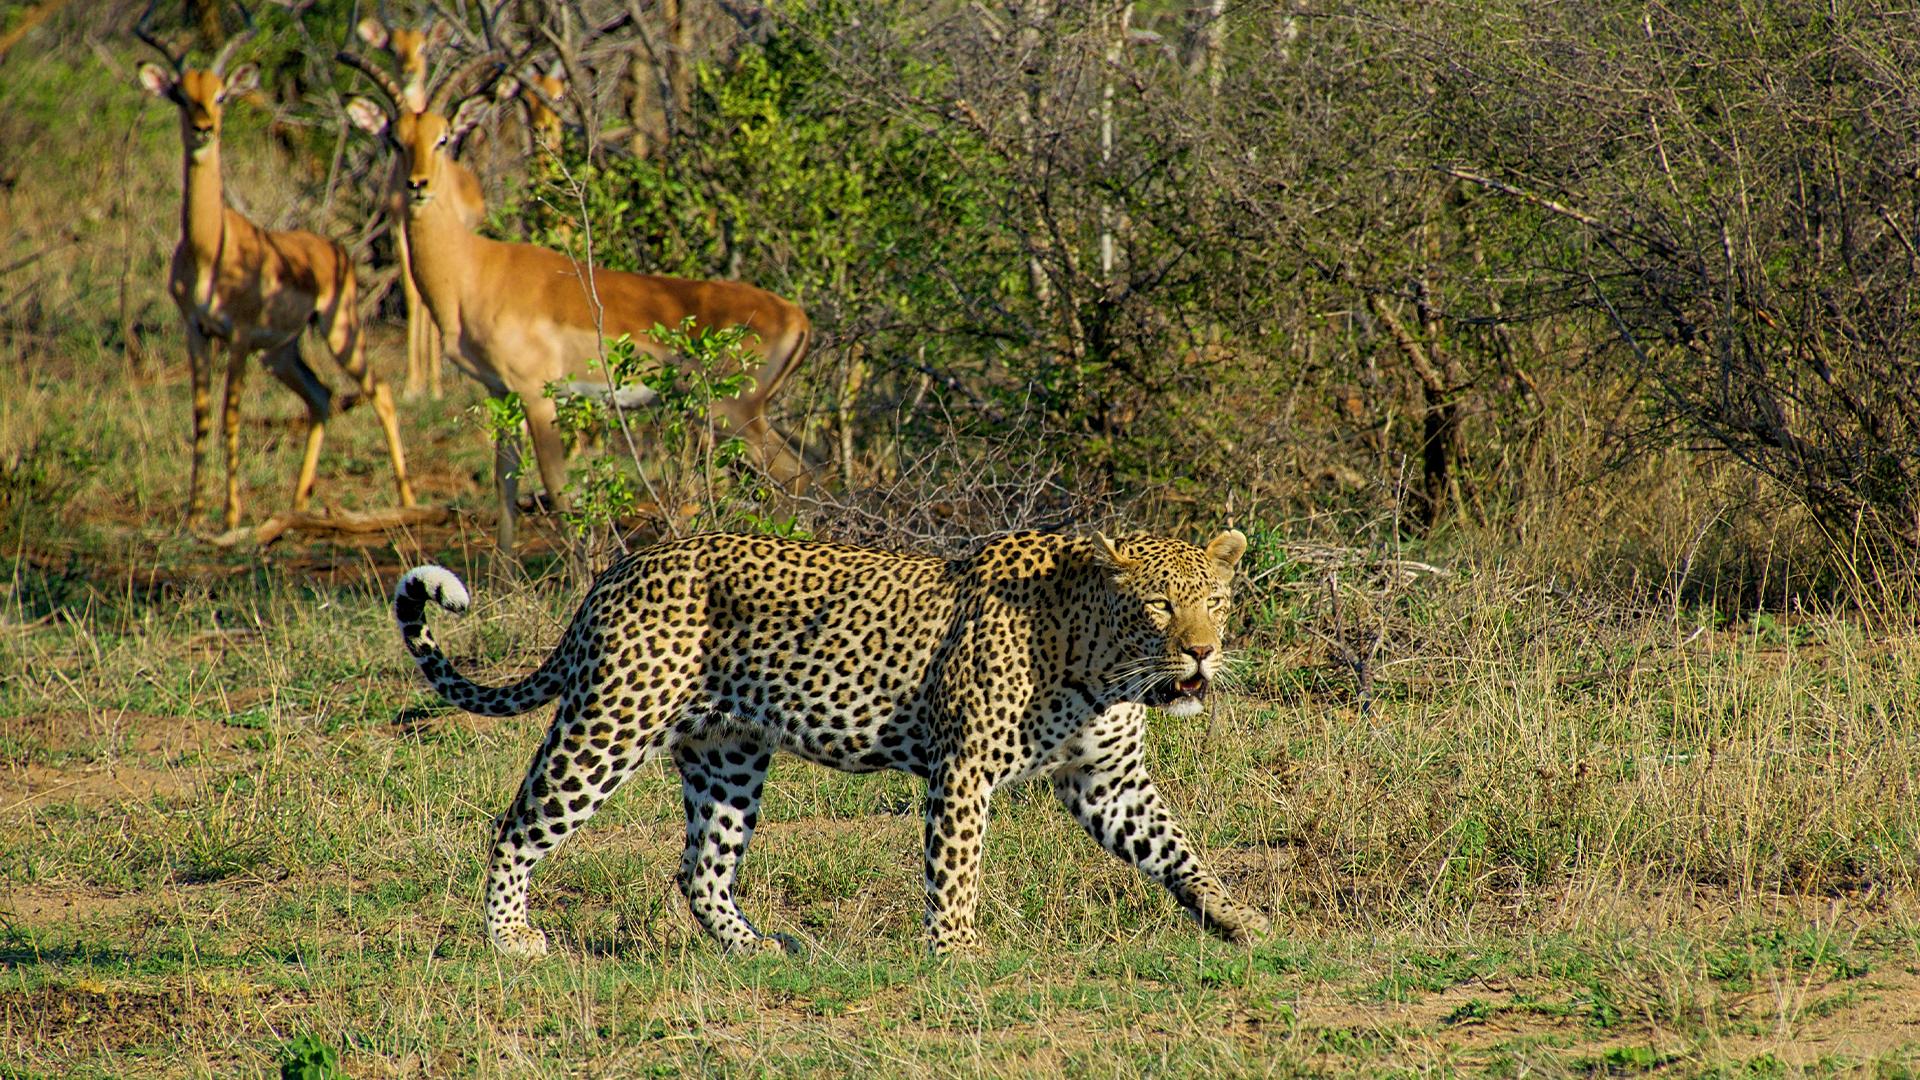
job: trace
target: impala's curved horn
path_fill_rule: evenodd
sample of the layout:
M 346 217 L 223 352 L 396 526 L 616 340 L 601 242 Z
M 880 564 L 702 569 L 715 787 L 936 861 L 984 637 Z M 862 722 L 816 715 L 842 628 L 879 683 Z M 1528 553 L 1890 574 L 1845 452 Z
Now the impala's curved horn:
M 385 69 L 355 52 L 343 49 L 335 53 L 336 61 L 357 70 L 368 78 L 380 91 L 383 105 L 392 117 L 405 99 L 403 89 Z
M 250 39 L 257 31 L 251 11 L 246 5 L 235 2 L 243 18 L 243 29 L 229 38 L 214 59 L 211 69 L 214 74 L 224 77 L 226 66 L 240 45 Z
M 150 24 L 154 13 L 158 5 L 158 0 L 150 0 L 149 4 L 133 28 L 133 32 L 137 38 L 163 55 L 177 76 L 182 72 L 185 49 L 175 51 L 155 37 L 150 30 Z
M 427 111 L 443 115 L 449 102 L 470 96 L 478 90 L 490 86 L 511 68 L 503 62 L 500 50 L 494 50 L 473 59 L 453 72 L 434 89 L 428 103 Z

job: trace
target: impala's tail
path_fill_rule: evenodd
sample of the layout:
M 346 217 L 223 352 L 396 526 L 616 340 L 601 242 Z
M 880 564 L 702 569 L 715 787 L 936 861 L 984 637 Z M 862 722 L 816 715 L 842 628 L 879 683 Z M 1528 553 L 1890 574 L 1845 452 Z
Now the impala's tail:
M 393 612 L 404 643 L 430 685 L 447 702 L 466 711 L 485 716 L 519 715 L 553 700 L 564 686 L 558 668 L 561 649 L 556 648 L 539 669 L 517 683 L 500 687 L 481 686 L 457 671 L 441 652 L 423 619 L 428 599 L 449 611 L 460 614 L 470 606 L 470 595 L 461 581 L 451 571 L 436 565 L 421 565 L 403 576 L 394 590 Z

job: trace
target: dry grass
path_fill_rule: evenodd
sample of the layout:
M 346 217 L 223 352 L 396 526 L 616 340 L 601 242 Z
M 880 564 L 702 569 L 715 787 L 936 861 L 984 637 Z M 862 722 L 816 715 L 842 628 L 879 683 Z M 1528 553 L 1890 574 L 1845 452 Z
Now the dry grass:
M 1245 665 L 1210 721 L 1153 720 L 1152 768 L 1234 890 L 1276 915 L 1277 938 L 1248 952 L 1204 940 L 1165 897 L 1080 835 L 1039 786 L 1000 800 L 990 832 L 982 956 L 937 963 L 919 946 L 915 783 L 778 764 L 741 893 L 760 923 L 806 941 L 807 955 L 724 961 L 695 930 L 670 882 L 679 843 L 677 787 L 657 769 L 641 776 L 536 877 L 536 917 L 564 948 L 540 965 L 507 964 L 484 945 L 476 899 L 486 834 L 541 733 L 545 715 L 490 722 L 443 710 L 421 690 L 388 625 L 385 592 L 403 567 L 433 556 L 477 583 L 479 610 L 442 633 L 455 656 L 498 679 L 537 663 L 574 601 L 547 559 L 493 560 L 479 513 L 419 534 L 219 552 L 179 533 L 187 407 L 173 320 L 150 277 L 135 307 L 159 362 L 132 383 L 94 310 L 132 249 L 144 274 L 163 262 L 172 222 L 154 181 L 35 283 L 34 320 L 9 307 L 0 380 L 0 929 L 0 1076 L 272 1075 L 296 1035 L 337 1047 L 349 1075 L 887 1074 L 1273 1074 L 1487 1070 L 1507 1074 L 1910 1072 L 1919 1064 L 1915 771 L 1920 771 L 1915 630 L 1868 602 L 1870 621 L 1819 603 L 1819 567 L 1781 558 L 1805 539 L 1737 478 L 1658 458 L 1601 477 L 1570 452 L 1539 468 L 1534 494 L 1416 550 L 1331 537 L 1326 526 L 1235 515 L 1256 541 L 1238 615 Z M 424 499 L 484 510 L 488 459 L 461 382 L 452 401 L 406 409 L 406 431 Z M 245 498 L 253 520 L 282 505 L 297 445 L 294 401 L 261 378 L 247 408 Z M 376 506 L 388 490 L 372 419 L 350 413 L 323 458 L 319 501 Z M 9 203 L 21 230 L 50 229 L 58 207 L 26 180 Z M 149 108 L 137 140 L 155 162 L 173 160 L 173 119 Z M 0 102 L 31 117 L 33 80 L 9 81 Z M 100 111 L 128 122 L 132 90 L 103 88 Z M 1566 416 L 1544 445 L 1582 446 L 1582 421 Z M 51 151 L 31 169 L 74 170 Z M 1445 572 L 1391 572 L 1408 559 Z M 65 339 L 23 327 L 74 326 Z
M 807 942 L 806 956 L 726 962 L 698 935 L 669 881 L 678 848 L 677 788 L 658 768 L 640 777 L 537 878 L 537 917 L 566 948 L 530 968 L 501 962 L 483 943 L 475 900 L 487 828 L 540 735 L 544 716 L 489 722 L 442 710 L 420 690 L 387 625 L 385 591 L 400 568 L 428 555 L 481 581 L 479 610 L 443 633 L 453 653 L 497 678 L 533 665 L 573 602 L 565 584 L 490 561 L 480 525 L 340 546 L 288 543 L 260 552 L 213 552 L 124 507 L 170 508 L 179 494 L 179 385 L 162 381 L 152 396 L 150 441 L 92 469 L 54 516 L 9 510 L 10 572 L 0 626 L 0 874 L 9 882 L 0 929 L 0 1055 L 14 1075 L 270 1075 L 297 1034 L 337 1047 L 351 1076 L 708 1073 L 1271 1073 L 1487 1069 L 1515 1073 L 1903 1070 L 1914 1065 L 1916 745 L 1912 632 L 1817 611 L 1726 621 L 1704 593 L 1600 571 L 1576 582 L 1519 543 L 1461 534 L 1451 551 L 1334 550 L 1260 528 L 1241 608 L 1241 686 L 1209 721 L 1154 720 L 1153 768 L 1232 888 L 1275 914 L 1282 936 L 1248 953 L 1202 939 L 1166 898 L 1080 836 L 1040 787 L 1001 800 L 990 837 L 983 956 L 944 964 L 920 954 L 914 784 L 900 777 L 851 778 L 784 761 L 769 786 L 766 824 L 744 869 L 743 902 L 764 924 Z M 0 424 L 12 447 L 99 422 L 70 398 L 47 392 Z M 334 459 L 380 490 L 374 432 L 354 428 Z M 1366 698 L 1332 643 L 1377 641 Z M 1391 558 L 1439 564 L 1444 574 L 1383 572 Z
M 1092 846 L 1036 786 L 1000 801 L 990 839 L 983 956 L 944 964 L 919 953 L 915 785 L 899 777 L 853 778 L 783 761 L 741 893 L 762 924 L 806 941 L 806 956 L 726 962 L 697 933 L 669 882 L 678 847 L 677 789 L 657 767 L 640 777 L 539 875 L 537 912 L 565 953 L 538 966 L 503 963 L 483 943 L 475 899 L 487 826 L 539 737 L 543 716 L 485 722 L 430 705 L 389 636 L 382 594 L 403 554 L 369 548 L 367 572 L 322 583 L 286 572 L 211 574 L 130 600 L 111 582 L 68 581 L 75 598 L 39 622 L 34 571 L 21 564 L 0 657 L 14 676 L 0 693 L 0 871 L 10 883 L 0 957 L 0 1047 L 30 1075 L 271 1073 L 288 1038 L 306 1031 L 341 1049 L 351 1075 L 680 1073 L 1273 1072 L 1463 1068 L 1567 1072 L 1909 1065 L 1915 981 L 1911 781 L 1915 674 L 1898 639 L 1871 638 L 1837 619 L 1808 619 L 1777 638 L 1751 626 L 1681 634 L 1660 618 L 1573 619 L 1569 601 L 1516 602 L 1506 575 L 1455 573 L 1410 595 L 1447 653 L 1404 652 L 1363 716 L 1339 674 L 1286 647 L 1258 653 L 1210 739 L 1203 722 L 1154 721 L 1153 767 L 1233 889 L 1277 914 L 1282 936 L 1247 953 L 1204 940 L 1160 893 Z M 495 586 L 445 635 L 453 652 L 498 677 L 534 663 L 570 600 L 560 588 Z

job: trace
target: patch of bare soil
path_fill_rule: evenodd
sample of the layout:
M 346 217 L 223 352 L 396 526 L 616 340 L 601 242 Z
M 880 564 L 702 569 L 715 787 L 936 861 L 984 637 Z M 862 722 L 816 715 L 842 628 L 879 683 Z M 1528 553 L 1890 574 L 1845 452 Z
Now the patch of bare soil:
M 222 1041 L 235 1037 L 264 1037 L 286 1026 L 286 1015 L 307 1009 L 312 995 L 300 990 L 241 983 L 212 987 L 188 981 L 169 985 L 118 986 L 82 978 L 64 985 L 0 990 L 0 1046 L 12 1042 L 39 1048 L 62 1047 L 71 1050 L 127 1047 L 216 1036 Z
M 1766 1034 L 1724 1040 L 1718 1049 L 1727 1056 L 1747 1061 L 1767 1053 L 1791 1068 L 1811 1065 L 1829 1057 L 1859 1060 L 1905 1052 L 1920 1056 L 1920 976 L 1909 970 L 1887 969 L 1847 983 L 1811 982 L 1772 988 L 1762 993 L 1748 1006 L 1762 1026 L 1772 1027 Z
M 1630 1020 L 1603 1029 L 1591 1026 L 1582 1011 L 1544 1004 L 1568 999 L 1567 987 L 1463 984 L 1407 1002 L 1355 1003 L 1332 991 L 1306 994 L 1295 1006 L 1299 1029 L 1318 1036 L 1330 1054 L 1381 1053 L 1404 1065 L 1440 1062 L 1485 1066 L 1501 1055 L 1539 1053 L 1560 1063 L 1601 1062 L 1614 1050 L 1648 1051 L 1664 1061 L 1747 1062 L 1768 1055 L 1789 1068 L 1803 1068 L 1827 1059 L 1858 1062 L 1906 1052 L 1920 1054 L 1920 977 L 1906 970 L 1891 970 L 1852 980 L 1806 978 L 1730 1000 L 1728 1014 L 1715 1026 L 1738 1034 L 1712 1034 L 1703 1039 L 1684 1030 Z
M 246 731 L 194 718 L 130 712 L 95 713 L 46 713 L 0 719 L 0 737 L 21 748 L 0 755 L 0 819 L 27 811 L 49 800 L 97 805 L 185 794 L 206 781 L 218 768 L 235 759 Z
M 140 910 L 154 902 L 153 895 L 117 894 L 82 886 L 42 886 L 11 889 L 0 895 L 0 919 L 16 925 L 38 926 L 89 921 L 96 918 L 111 918 Z

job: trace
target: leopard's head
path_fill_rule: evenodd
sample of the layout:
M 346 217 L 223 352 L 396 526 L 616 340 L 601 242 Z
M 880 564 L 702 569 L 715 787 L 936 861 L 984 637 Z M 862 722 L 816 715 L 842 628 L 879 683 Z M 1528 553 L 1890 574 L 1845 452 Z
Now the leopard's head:
M 1222 663 L 1223 630 L 1231 599 L 1231 581 L 1248 541 L 1238 530 L 1227 530 L 1214 537 L 1204 549 L 1179 541 L 1148 537 L 1125 538 L 1116 542 L 1096 532 L 1091 540 L 1095 562 L 1105 571 L 1111 590 L 1112 618 L 1108 625 L 1116 632 L 1118 660 L 1108 678 L 1123 687 L 1123 697 L 1181 716 L 1199 713 Z

